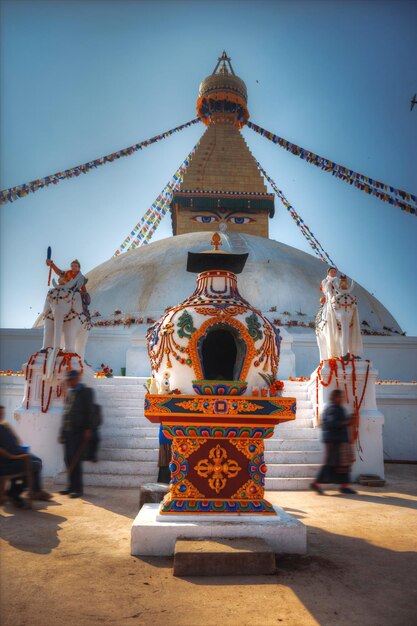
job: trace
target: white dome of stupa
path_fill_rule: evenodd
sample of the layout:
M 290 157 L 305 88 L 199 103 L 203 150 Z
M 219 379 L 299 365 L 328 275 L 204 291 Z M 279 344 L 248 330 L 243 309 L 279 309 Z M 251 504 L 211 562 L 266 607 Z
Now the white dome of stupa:
M 208 232 L 196 232 L 163 239 L 106 261 L 88 273 L 88 290 L 91 296 L 90 313 L 98 312 L 100 316 L 92 319 L 113 319 L 117 310 L 116 317 L 130 317 L 159 318 L 165 310 L 188 297 L 195 290 L 195 275 L 186 271 L 187 255 L 189 251 L 199 252 L 208 249 L 212 234 Z M 222 250 L 249 254 L 244 270 L 239 276 L 239 289 L 242 296 L 279 325 L 285 325 L 290 332 L 304 332 L 313 326 L 319 306 L 321 280 L 325 277 L 327 269 L 323 263 L 309 254 L 274 240 L 242 233 L 222 233 Z M 395 319 L 384 306 L 355 281 L 354 293 L 358 301 L 359 318 L 362 324 L 362 330 L 386 334 L 402 331 Z

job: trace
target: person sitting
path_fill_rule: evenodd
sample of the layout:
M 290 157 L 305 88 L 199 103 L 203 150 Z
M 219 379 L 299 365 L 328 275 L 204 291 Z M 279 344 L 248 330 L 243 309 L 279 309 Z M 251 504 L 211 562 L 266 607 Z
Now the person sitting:
M 18 456 L 27 454 L 26 448 L 22 446 L 20 441 L 10 424 L 5 421 L 4 416 L 4 407 L 0 406 L 0 449 L 5 451 L 5 455 L 0 453 L 0 475 L 6 476 L 22 472 L 22 477 L 12 479 L 11 484 L 7 492 L 8 496 L 17 507 L 22 508 L 26 505 L 21 495 L 29 486 L 24 475 L 25 469 L 25 458 L 17 459 L 9 458 L 8 455 Z M 30 467 L 32 474 L 32 486 L 33 490 L 31 495 L 32 499 L 46 501 L 51 499 L 52 495 L 42 489 L 41 471 L 42 467 L 42 462 L 40 458 L 30 453 Z

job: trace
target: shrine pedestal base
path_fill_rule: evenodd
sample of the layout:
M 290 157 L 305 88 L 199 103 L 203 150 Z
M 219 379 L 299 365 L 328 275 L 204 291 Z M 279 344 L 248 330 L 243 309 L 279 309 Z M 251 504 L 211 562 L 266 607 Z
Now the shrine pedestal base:
M 180 395 L 162 395 L 147 394 L 145 400 L 145 415 L 152 423 L 161 423 L 163 436 L 172 441 L 171 474 L 170 490 L 161 505 L 160 513 L 164 515 L 205 515 L 216 516 L 226 514 L 227 518 L 233 515 L 276 515 L 273 506 L 264 499 L 264 480 L 267 469 L 264 459 L 264 440 L 271 437 L 277 424 L 295 419 L 296 403 L 294 398 L 199 395 L 194 396 Z
M 183 538 L 190 539 L 260 537 L 265 540 L 274 552 L 280 554 L 307 554 L 307 533 L 305 525 L 279 507 L 273 506 L 276 515 L 251 515 L 227 514 L 205 515 L 200 513 L 195 515 L 189 514 L 185 516 L 164 514 L 160 516 L 158 504 L 145 504 L 139 512 L 133 523 L 131 531 L 131 554 L 137 556 L 173 556 L 177 539 Z

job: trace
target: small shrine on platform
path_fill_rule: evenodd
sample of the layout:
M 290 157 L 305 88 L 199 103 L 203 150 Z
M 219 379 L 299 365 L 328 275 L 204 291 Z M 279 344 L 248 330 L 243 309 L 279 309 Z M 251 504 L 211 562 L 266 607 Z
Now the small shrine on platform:
M 171 554 L 177 537 L 188 533 L 182 522 L 194 514 L 198 529 L 205 533 L 198 521 L 227 519 L 236 524 L 226 525 L 227 537 L 241 536 L 240 522 L 247 518 L 245 536 L 259 536 L 260 530 L 256 517 L 273 516 L 277 525 L 269 525 L 269 533 L 287 532 L 281 515 L 282 511 L 264 499 L 264 480 L 267 469 L 264 458 L 264 440 L 272 436 L 277 424 L 296 419 L 296 398 L 278 396 L 273 384 L 265 387 L 264 380 L 274 381 L 279 365 L 280 335 L 269 321 L 240 296 L 236 276 L 243 270 L 247 254 L 222 253 L 218 248 L 222 238 L 214 233 L 212 240 L 215 249 L 199 253 L 188 252 L 187 271 L 198 273 L 196 290 L 188 299 L 169 310 L 148 332 L 148 348 L 152 369 L 150 390 L 145 399 L 145 416 L 153 423 L 160 423 L 164 437 L 172 440 L 171 479 L 169 492 L 160 505 L 143 505 L 132 527 L 132 554 L 139 554 Z M 296 552 L 305 548 L 305 527 L 294 520 L 298 545 L 289 549 Z M 163 534 L 171 528 L 170 540 L 163 548 L 158 540 L 158 532 Z M 155 524 L 150 532 L 149 521 L 144 518 L 152 512 L 155 516 Z M 163 519 L 175 522 L 166 526 Z

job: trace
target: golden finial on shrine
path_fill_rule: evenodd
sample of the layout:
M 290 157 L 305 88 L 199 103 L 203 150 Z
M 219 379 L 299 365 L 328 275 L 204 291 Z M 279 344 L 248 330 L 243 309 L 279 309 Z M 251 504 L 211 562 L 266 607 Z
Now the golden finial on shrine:
M 222 243 L 222 242 L 220 234 L 216 232 L 217 233 L 214 233 L 210 243 L 213 245 L 215 251 L 217 252 L 220 245 L 221 247 Z

